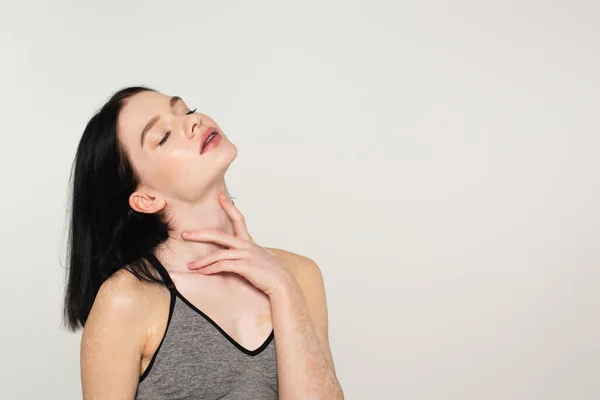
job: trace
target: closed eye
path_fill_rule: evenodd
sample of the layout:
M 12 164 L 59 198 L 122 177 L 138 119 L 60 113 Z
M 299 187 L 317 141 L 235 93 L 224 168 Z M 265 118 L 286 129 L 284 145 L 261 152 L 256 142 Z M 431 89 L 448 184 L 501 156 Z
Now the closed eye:
M 164 144 L 169 136 L 170 136 L 171 132 L 170 130 L 168 131 L 167 131 L 161 140 L 158 144 L 160 146 L 164 145 Z M 186 113 L 186 115 L 193 114 L 197 109 L 197 108 L 195 109 L 190 111 Z

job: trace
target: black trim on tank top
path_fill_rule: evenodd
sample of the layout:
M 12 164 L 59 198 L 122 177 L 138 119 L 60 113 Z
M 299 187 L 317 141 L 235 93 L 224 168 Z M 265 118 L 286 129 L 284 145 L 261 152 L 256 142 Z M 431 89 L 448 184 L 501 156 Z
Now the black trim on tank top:
M 269 335 L 258 348 L 254 350 L 250 350 L 241 345 L 224 330 L 210 317 L 205 313 L 199 309 L 185 297 L 182 293 L 178 291 L 165 267 L 162 264 L 152 253 L 149 253 L 147 257 L 161 275 L 167 287 L 171 292 L 172 296 L 174 294 L 178 297 L 190 308 L 210 323 L 232 344 L 240 351 L 250 356 L 255 356 L 263 352 L 268 346 L 274 338 L 274 326 Z
M 162 264 L 155 256 L 155 255 L 150 252 L 149 251 L 146 257 L 148 260 L 160 274 L 166 286 L 170 291 L 174 291 L 171 289 L 175 289 L 175 285 L 166 269 Z
M 149 251 L 145 258 L 150 262 L 159 273 L 170 292 L 169 312 L 166 327 L 160 342 L 151 359 L 145 370 L 139 378 L 138 384 L 142 382 L 147 376 L 152 368 L 169 330 L 174 311 L 176 297 L 176 293 L 174 291 L 175 286 L 167 271 L 152 253 Z
M 175 288 L 175 292 L 177 297 L 178 297 L 190 308 L 205 319 L 211 324 L 230 342 L 239 350 L 246 354 L 251 356 L 255 356 L 261 353 L 270 343 L 274 337 L 274 328 L 272 329 L 270 334 L 265 340 L 258 348 L 254 350 L 250 350 L 246 348 L 240 344 L 234 339 L 225 331 L 210 317 L 199 309 L 192 303 L 187 299 Z

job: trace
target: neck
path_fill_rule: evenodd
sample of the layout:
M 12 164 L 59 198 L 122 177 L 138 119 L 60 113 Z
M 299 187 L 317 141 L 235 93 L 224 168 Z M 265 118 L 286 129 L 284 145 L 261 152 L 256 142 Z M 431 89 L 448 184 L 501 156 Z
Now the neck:
M 216 250 L 226 248 L 219 244 L 211 242 L 196 242 L 183 240 L 181 232 L 208 229 L 222 231 L 231 235 L 235 234 L 233 223 L 229 216 L 219 203 L 218 198 L 219 193 L 224 193 L 229 197 L 225 184 L 223 183 L 213 189 L 206 192 L 203 198 L 193 203 L 182 202 L 171 199 L 167 201 L 167 209 L 166 213 L 169 224 L 174 230 L 170 232 L 167 240 L 156 248 L 156 255 L 170 272 L 191 272 L 187 267 L 188 262 L 196 260 Z

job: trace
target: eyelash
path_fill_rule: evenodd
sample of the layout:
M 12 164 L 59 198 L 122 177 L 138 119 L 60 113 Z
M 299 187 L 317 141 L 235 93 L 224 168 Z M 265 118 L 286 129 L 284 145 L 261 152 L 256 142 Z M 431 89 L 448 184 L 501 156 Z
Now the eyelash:
M 167 131 L 162 139 L 158 144 L 160 146 L 161 146 L 165 143 L 171 132 L 172 131 Z M 192 114 L 196 112 L 197 108 L 196 109 L 189 111 L 186 115 Z

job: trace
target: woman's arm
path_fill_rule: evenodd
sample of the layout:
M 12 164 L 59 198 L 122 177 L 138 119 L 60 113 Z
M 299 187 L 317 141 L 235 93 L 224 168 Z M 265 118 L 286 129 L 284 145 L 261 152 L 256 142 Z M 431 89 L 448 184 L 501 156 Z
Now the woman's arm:
M 344 399 L 344 394 L 335 373 L 334 365 L 328 341 L 327 312 L 324 283 L 319 267 L 310 258 L 300 257 L 300 264 L 295 267 L 295 279 L 289 279 L 280 289 L 270 294 L 272 317 L 277 342 L 276 347 L 279 395 L 281 400 L 311 399 L 340 400 Z
M 82 334 L 80 351 L 82 395 L 83 400 L 96 399 L 132 400 L 135 396 L 140 374 L 140 361 L 146 338 L 147 315 L 141 302 L 136 278 L 131 275 L 126 276 L 121 269 L 102 284 L 96 297 Z

